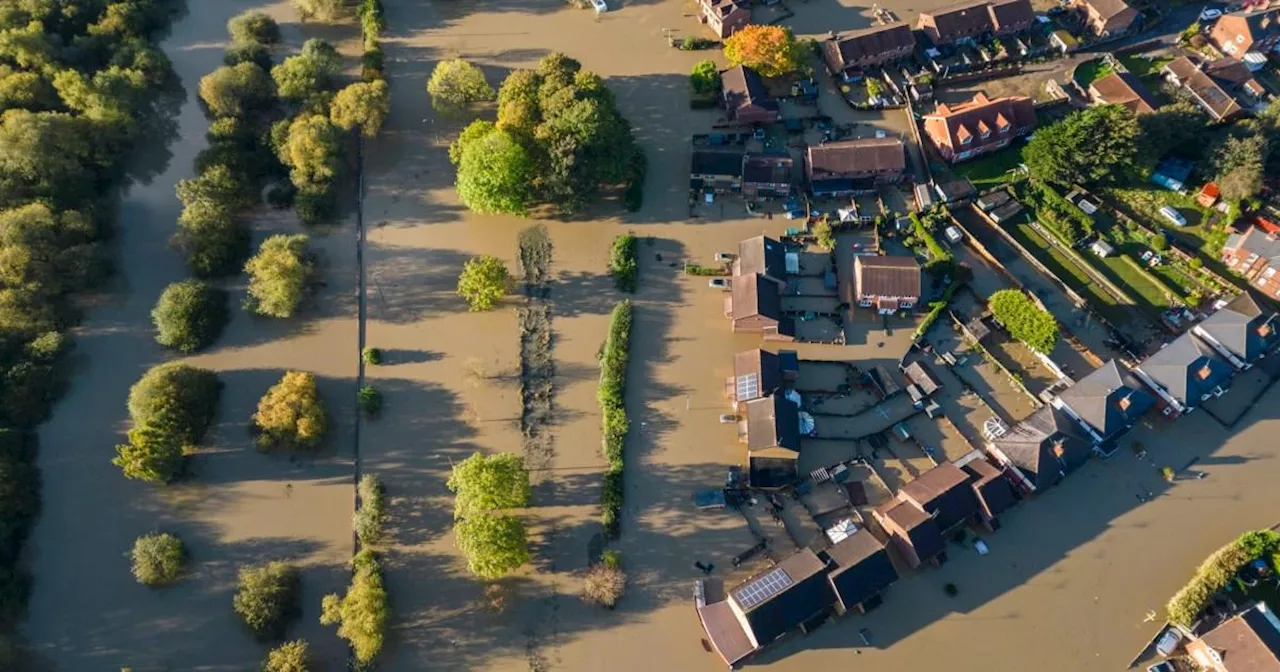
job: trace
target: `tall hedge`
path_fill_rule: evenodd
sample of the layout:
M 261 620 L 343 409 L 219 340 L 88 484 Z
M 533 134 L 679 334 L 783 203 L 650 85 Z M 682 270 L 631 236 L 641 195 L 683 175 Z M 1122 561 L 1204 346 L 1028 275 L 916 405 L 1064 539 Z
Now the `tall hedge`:
M 597 395 L 602 417 L 603 451 L 607 462 L 602 499 L 602 522 L 608 535 L 616 537 L 619 531 L 624 489 L 624 449 L 629 423 L 625 407 L 625 396 L 632 318 L 632 304 L 628 299 L 617 304 L 612 312 L 609 330 L 601 355 L 601 376 Z
M 1057 322 L 1049 313 L 1033 303 L 1030 298 L 1018 290 L 1008 289 L 995 292 L 988 299 L 989 305 L 996 319 L 1005 326 L 1013 337 L 1021 341 L 1033 350 L 1047 355 L 1054 349 L 1059 334 Z
M 1268 559 L 1280 549 L 1280 533 L 1270 530 L 1249 531 L 1211 554 L 1200 566 L 1190 581 L 1171 598 L 1166 607 L 1169 620 L 1189 628 L 1210 602 L 1213 596 L 1228 585 L 1242 567 L 1258 558 Z
M 636 292 L 638 271 L 638 240 L 632 233 L 616 236 L 612 244 L 610 252 L 609 268 L 614 278 L 615 284 L 618 289 L 625 292 L 632 293 Z

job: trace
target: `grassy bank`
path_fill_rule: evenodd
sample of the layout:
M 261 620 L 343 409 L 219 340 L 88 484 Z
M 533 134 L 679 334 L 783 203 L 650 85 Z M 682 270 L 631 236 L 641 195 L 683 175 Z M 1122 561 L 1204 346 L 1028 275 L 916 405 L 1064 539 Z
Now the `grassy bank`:
M 632 321 L 632 303 L 624 299 L 616 305 L 612 312 L 608 335 L 601 351 L 601 376 L 597 395 L 602 418 L 603 451 L 607 461 L 602 498 L 602 523 L 609 537 L 618 537 L 624 492 L 624 449 L 629 423 L 625 407 L 625 393 L 629 355 L 629 343 Z

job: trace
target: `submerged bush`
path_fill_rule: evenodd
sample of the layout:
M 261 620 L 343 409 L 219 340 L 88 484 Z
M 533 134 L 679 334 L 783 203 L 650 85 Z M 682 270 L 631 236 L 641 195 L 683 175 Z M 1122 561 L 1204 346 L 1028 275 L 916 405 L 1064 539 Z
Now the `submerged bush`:
M 325 404 L 319 396 L 315 376 L 307 372 L 289 371 L 260 399 L 257 411 L 253 417 L 254 427 L 258 433 L 257 444 L 262 449 L 282 448 L 292 450 L 306 450 L 316 447 L 323 437 L 327 423 L 327 412 Z
M 188 354 L 208 346 L 215 341 L 229 319 L 226 292 L 199 280 L 191 279 L 170 284 L 161 295 L 151 314 L 157 331 L 156 342 Z
M 177 536 L 165 533 L 154 533 L 140 537 L 136 540 L 131 553 L 133 575 L 139 583 L 150 586 L 159 586 L 171 583 L 177 579 L 182 569 L 184 552 L 183 544 Z
M 609 267 L 618 289 L 625 292 L 634 293 L 637 287 L 638 265 L 638 240 L 633 234 L 628 233 L 615 238 L 611 247 Z
M 234 610 L 255 635 L 263 639 L 277 639 L 283 635 L 289 624 L 300 615 L 300 575 L 296 567 L 284 562 L 276 562 L 243 568 L 239 572 L 237 591 L 233 602 Z
M 321 625 L 338 625 L 338 635 L 350 644 L 355 661 L 361 666 L 369 665 L 381 651 L 390 614 L 380 565 L 376 555 L 371 551 L 366 549 L 357 554 L 351 562 L 354 570 L 351 583 L 345 595 L 332 594 L 323 597 Z

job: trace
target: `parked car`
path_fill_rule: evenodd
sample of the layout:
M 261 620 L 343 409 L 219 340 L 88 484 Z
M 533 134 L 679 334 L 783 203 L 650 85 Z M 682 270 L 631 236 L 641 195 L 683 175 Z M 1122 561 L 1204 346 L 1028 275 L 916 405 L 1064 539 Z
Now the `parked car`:
M 1146 672 L 1176 672 L 1176 669 L 1170 661 L 1163 661 L 1163 662 L 1149 666 Z
M 1179 227 L 1186 226 L 1187 222 L 1185 218 L 1178 210 L 1171 206 L 1168 205 L 1160 207 L 1159 211 L 1160 215 L 1170 222 Z
M 1222 15 L 1222 11 L 1218 9 L 1205 8 L 1200 15 L 1200 20 L 1207 22 L 1216 20 Z
M 592 5 L 596 13 L 603 13 L 608 11 L 608 6 L 605 0 L 592 0 Z
M 708 282 L 708 286 L 711 288 L 727 290 L 729 287 L 728 279 L 724 278 L 711 278 Z
M 718 262 L 730 262 L 736 259 L 736 255 L 732 253 L 726 252 L 717 252 L 714 259 Z

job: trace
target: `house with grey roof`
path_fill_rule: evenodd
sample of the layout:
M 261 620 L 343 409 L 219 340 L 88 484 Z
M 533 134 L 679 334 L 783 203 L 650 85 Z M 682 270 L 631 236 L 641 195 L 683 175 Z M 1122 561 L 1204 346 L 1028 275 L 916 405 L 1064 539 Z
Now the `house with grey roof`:
M 738 246 L 738 254 L 733 264 L 733 276 L 761 275 L 766 279 L 781 286 L 786 285 L 786 247 L 779 241 L 767 236 L 761 235 L 741 241 Z
M 1188 331 L 1139 364 L 1133 371 L 1142 382 L 1154 391 L 1164 405 L 1162 413 L 1169 417 L 1176 417 L 1181 414 L 1191 412 L 1204 400 L 1224 394 L 1236 370 L 1210 346 Z
M 1280 326 L 1275 313 L 1261 304 L 1249 291 L 1245 291 L 1204 321 L 1192 328 L 1193 333 L 1211 346 L 1238 369 L 1245 370 L 1267 354 L 1280 340 L 1277 330 Z
M 1053 486 L 1083 465 L 1093 453 L 1093 441 L 1066 411 L 1048 404 L 989 443 L 988 452 L 1000 462 L 1027 493 Z
M 1116 360 L 1112 359 L 1059 394 L 1053 403 L 1074 418 L 1089 436 L 1097 449 L 1105 455 L 1109 455 L 1116 439 L 1136 423 L 1138 419 L 1155 405 L 1155 398 L 1135 379 L 1122 370 Z
M 820 556 L 826 560 L 828 568 L 827 576 L 836 597 L 836 606 L 841 613 L 857 610 L 864 612 L 878 603 L 881 592 L 899 578 L 885 547 L 870 531 L 864 529 L 854 533 L 822 552 Z
M 746 402 L 742 419 L 739 423 L 740 438 L 747 444 L 748 470 L 748 482 L 752 487 L 769 488 L 785 487 L 795 482 L 797 477 L 796 466 L 800 448 L 800 407 L 781 393 Z
M 1222 258 L 1227 267 L 1248 280 L 1252 288 L 1272 298 L 1280 298 L 1280 236 L 1251 225 L 1245 231 L 1229 235 L 1222 249 Z
M 727 395 L 735 402 L 739 404 L 772 395 L 795 381 L 798 371 L 798 359 L 793 351 L 786 351 L 775 353 L 759 349 L 736 352 L 734 359 L 734 376 L 727 381 Z

